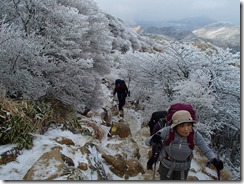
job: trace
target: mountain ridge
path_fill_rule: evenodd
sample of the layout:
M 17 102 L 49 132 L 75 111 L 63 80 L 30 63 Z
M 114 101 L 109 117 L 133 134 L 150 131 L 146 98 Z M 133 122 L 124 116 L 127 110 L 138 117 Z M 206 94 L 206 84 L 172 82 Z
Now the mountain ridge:
M 235 52 L 240 52 L 240 29 L 239 27 L 229 23 L 224 23 L 218 22 L 220 23 L 216 23 L 208 25 L 207 25 L 199 29 L 193 31 L 193 35 L 194 34 L 200 38 L 210 42 L 217 46 L 225 48 L 229 47 L 230 48 Z
M 208 24 L 191 31 L 192 30 L 182 29 L 178 29 L 178 28 L 174 26 L 158 27 L 151 27 L 145 28 L 141 27 L 140 32 L 146 34 L 153 34 L 162 35 L 169 40 L 179 41 L 194 42 L 209 42 L 219 47 L 225 48 L 223 49 L 229 48 L 231 49 L 233 53 L 238 52 L 240 52 L 240 28 L 237 26 L 233 24 L 226 22 L 213 22 L 215 23 Z

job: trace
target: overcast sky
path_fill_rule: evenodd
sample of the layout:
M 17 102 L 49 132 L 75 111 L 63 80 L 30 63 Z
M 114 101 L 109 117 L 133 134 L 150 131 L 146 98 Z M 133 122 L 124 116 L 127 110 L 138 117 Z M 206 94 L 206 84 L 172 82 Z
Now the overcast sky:
M 199 16 L 207 16 L 217 21 L 226 22 L 230 22 L 240 26 L 240 0 L 94 0 L 97 4 L 99 8 L 112 15 L 125 21 L 132 22 L 136 20 L 147 20 L 152 21 L 176 20 L 190 17 Z

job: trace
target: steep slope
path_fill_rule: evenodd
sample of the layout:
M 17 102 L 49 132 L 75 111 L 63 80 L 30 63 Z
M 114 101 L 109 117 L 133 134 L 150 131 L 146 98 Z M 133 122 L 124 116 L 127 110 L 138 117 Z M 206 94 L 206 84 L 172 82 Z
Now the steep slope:
M 117 134 L 110 137 L 106 136 L 112 125 L 105 124 L 103 120 L 102 110 L 95 112 L 90 112 L 87 117 L 81 116 L 75 129 L 65 129 L 65 125 L 54 126 L 49 128 L 47 132 L 43 135 L 35 135 L 34 145 L 32 149 L 28 150 L 24 149 L 16 157 L 16 158 L 0 167 L 0 178 L 3 180 L 90 180 L 153 180 L 153 170 L 146 170 L 146 163 L 148 159 L 148 153 L 151 148 L 145 145 L 145 138 L 149 136 L 149 128 L 141 117 L 141 111 L 135 110 L 133 106 L 127 101 L 124 111 L 125 115 L 123 120 L 130 128 L 131 136 L 120 138 Z M 209 168 L 205 165 L 207 161 L 196 148 L 194 151 L 195 157 L 192 163 L 191 169 L 188 180 L 216 180 L 216 172 L 214 168 Z M 122 118 L 116 115 L 116 110 L 112 108 L 118 104 L 111 96 L 111 86 L 103 85 L 102 90 L 107 95 L 104 99 L 104 103 L 106 104 L 111 115 L 110 122 L 118 123 Z M 223 170 L 221 177 L 222 180 L 231 180 L 231 175 L 229 170 Z M 0 147 L 1 159 L 4 151 L 8 151 L 14 147 L 14 145 L 5 145 Z M 159 180 L 159 175 L 157 171 L 155 180 Z M 9 157 L 13 156 L 9 154 Z
M 108 29 L 111 33 L 113 38 L 112 46 L 112 50 L 117 50 L 121 52 L 121 53 L 125 53 L 130 50 L 136 51 L 147 52 L 152 52 L 153 48 L 158 47 L 156 43 L 151 40 L 147 37 L 139 34 L 131 28 L 124 22 L 122 20 L 115 17 L 111 15 L 105 13 L 105 15 L 109 22 L 108 27 Z
M 95 108 L 100 105 L 101 101 L 97 97 L 96 91 L 100 87 L 96 83 L 96 79 L 105 74 L 109 73 L 110 67 L 113 63 L 114 59 L 111 53 L 124 53 L 130 50 L 145 52 L 152 52 L 153 48 L 156 45 L 146 37 L 141 36 L 120 20 L 101 11 L 92 0 L 82 0 L 64 1 L 66 0 L 54 1 L 44 0 L 39 3 L 39 1 L 28 0 L 26 5 L 25 1 L 18 1 L 18 7 L 25 7 L 21 15 L 16 12 L 14 6 L 15 3 L 11 1 L 8 7 L 4 13 L 11 15 L 5 21 L 1 27 L 0 45 L 1 65 L 0 71 L 1 75 L 1 82 L 5 88 L 9 97 L 16 98 L 36 99 L 45 98 L 56 98 L 67 104 L 72 106 L 78 111 L 82 112 L 86 109 Z M 22 14 L 32 19 L 28 20 L 28 33 L 23 30 L 23 25 L 18 21 Z M 16 67 L 11 66 L 12 61 L 16 61 Z M 8 27 L 8 25 L 14 25 L 17 27 Z M 28 34 L 32 36 L 26 36 L 19 36 Z M 35 16 L 31 15 L 35 11 Z M 30 6 L 32 10 L 28 10 Z

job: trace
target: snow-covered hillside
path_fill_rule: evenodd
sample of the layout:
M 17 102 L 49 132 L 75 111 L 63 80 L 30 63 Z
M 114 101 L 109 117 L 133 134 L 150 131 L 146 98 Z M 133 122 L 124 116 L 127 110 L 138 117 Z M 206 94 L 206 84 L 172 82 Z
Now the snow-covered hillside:
M 0 5 L 0 16 L 7 18 L 2 20 L 0 27 L 0 94 L 1 106 L 0 111 L 1 127 L 0 142 L 5 145 L 0 145 L 0 179 L 7 180 L 37 179 L 60 180 L 152 180 L 152 171 L 146 171 L 146 164 L 150 148 L 143 143 L 149 134 L 149 129 L 146 124 L 152 112 L 168 108 L 170 104 L 180 101 L 191 103 L 197 111 L 199 123 L 198 127 L 206 140 L 224 161 L 226 167 L 220 176 L 224 180 L 240 180 L 241 151 L 240 112 L 240 53 L 233 54 L 228 51 L 217 47 L 209 43 L 188 43 L 172 41 L 157 36 L 149 37 L 135 32 L 121 20 L 100 10 L 92 0 L 36 0 L 16 1 L 4 0 Z M 120 117 L 115 108 L 117 101 L 110 95 L 116 78 L 124 78 L 131 91 L 131 97 L 127 98 L 127 103 L 125 109 L 124 118 Z M 216 171 L 205 167 L 206 159 L 195 149 L 195 157 L 193 161 L 190 176 L 203 180 L 213 180 L 216 176 Z M 77 116 L 71 121 L 64 118 L 71 110 Z M 110 129 L 115 131 L 124 130 L 111 137 L 106 136 Z M 29 145 L 30 150 L 24 149 L 17 149 L 13 142 L 21 144 L 21 148 Z M 54 111 L 49 103 L 58 104 Z M 115 127 L 120 124 L 124 125 L 124 129 Z M 48 107 L 43 110 L 39 104 Z M 30 146 L 34 135 L 33 147 Z M 22 127 L 28 130 L 22 133 Z M 27 101 L 33 104 L 28 106 Z
M 35 135 L 34 145 L 31 150 L 22 150 L 16 159 L 16 160 L 0 166 L 0 178 L 3 180 L 22 180 L 26 178 L 34 180 L 44 180 L 48 179 L 59 180 L 102 180 L 100 174 L 104 173 L 103 180 L 152 180 L 153 175 L 153 171 L 149 170 L 146 170 L 146 163 L 148 159 L 148 153 L 151 148 L 145 145 L 145 138 L 149 136 L 149 128 L 145 122 L 147 120 L 141 117 L 142 110 L 135 110 L 129 102 L 130 100 L 128 97 L 124 112 L 124 119 L 117 115 L 111 115 L 111 122 L 117 122 L 122 119 L 129 125 L 131 132 L 131 136 L 125 138 L 121 138 L 116 135 L 110 138 L 107 135 L 109 131 L 110 127 L 105 125 L 101 117 L 102 109 L 91 113 L 90 117 L 80 117 L 80 122 L 88 122 L 96 124 L 104 134 L 100 138 L 94 137 L 95 133 L 93 131 L 92 135 L 83 135 L 79 133 L 75 133 L 69 130 L 64 130 L 63 125 L 50 127 L 48 131 L 43 135 Z M 196 148 L 194 151 L 195 157 L 193 160 L 191 170 L 189 174 L 189 180 L 215 180 L 217 176 L 215 169 L 206 167 L 207 160 Z M 114 156 L 120 154 L 125 161 L 137 160 L 139 165 L 143 169 L 134 176 L 120 175 L 113 172 L 112 167 L 104 158 L 104 154 Z M 71 167 L 66 161 L 62 168 L 66 168 L 65 173 L 58 170 L 60 161 L 55 160 L 54 156 L 46 156 L 44 160 L 41 161 L 40 157 L 53 150 L 57 150 L 62 154 L 69 158 L 73 164 Z M 102 91 L 105 95 L 104 101 L 104 105 L 109 108 L 109 112 L 117 103 L 117 101 L 111 97 L 111 86 L 103 84 Z M 232 180 L 231 172 L 227 169 L 223 169 L 221 177 L 222 180 Z M 1 153 L 11 149 L 16 145 L 4 145 L 0 147 Z M 135 147 L 138 147 L 138 151 L 139 157 L 135 157 Z M 83 152 L 85 144 L 89 152 Z M 156 172 L 155 180 L 159 179 L 158 173 Z M 98 168 L 96 168 L 98 163 L 100 164 L 100 173 Z M 81 167 L 81 163 L 87 167 L 85 169 Z M 81 125 L 86 126 L 84 123 Z
M 62 123 L 58 126 L 54 124 L 44 135 L 35 134 L 34 145 L 31 150 L 23 149 L 13 161 L 1 165 L 0 170 L 0 178 L 3 180 L 24 180 L 28 174 L 28 179 L 39 180 L 51 179 L 56 180 L 99 180 L 103 179 L 110 180 L 152 180 L 154 171 L 146 170 L 146 163 L 148 159 L 148 154 L 150 147 L 146 146 L 144 141 L 149 135 L 149 128 L 146 124 L 151 116 L 145 117 L 145 111 L 142 109 L 137 109 L 129 102 L 134 99 L 128 96 L 127 103 L 124 110 L 124 118 L 119 117 L 114 110 L 114 106 L 117 104 L 116 97 L 113 99 L 112 95 L 113 82 L 119 72 L 114 69 L 112 73 L 105 77 L 105 80 L 101 81 L 102 85 L 100 91 L 103 97 L 103 105 L 108 111 L 111 116 L 108 123 L 104 122 L 104 109 L 99 109 L 89 112 L 87 116 L 77 116 L 82 128 L 71 130 L 65 129 Z M 192 167 L 189 176 L 189 180 L 215 180 L 217 174 L 214 168 L 210 168 L 206 167 L 207 159 L 196 149 L 194 151 L 195 157 L 192 163 Z M 137 166 L 133 171 L 137 174 L 132 176 L 125 173 L 119 174 L 113 170 L 110 162 L 104 158 L 111 157 L 115 159 L 117 154 L 121 155 L 117 161 L 121 160 L 125 162 L 132 163 L 136 162 Z M 131 132 L 131 136 L 125 138 L 121 138 L 115 134 L 111 139 L 107 135 L 111 127 L 111 122 L 118 123 L 122 119 L 129 127 Z M 240 173 L 232 172 L 226 167 L 221 173 L 221 180 L 235 180 L 240 177 Z M 1 154 L 15 147 L 17 145 L 2 145 L 0 148 Z M 58 161 L 52 158 L 52 154 L 66 157 L 66 161 L 62 161 L 61 156 L 58 156 Z M 58 171 L 57 163 L 61 168 L 65 168 L 63 172 Z M 84 134 L 79 130 L 88 130 L 88 134 Z M 155 180 L 160 179 L 157 171 Z M 73 163 L 66 165 L 65 162 Z M 99 169 L 98 165 L 102 166 Z

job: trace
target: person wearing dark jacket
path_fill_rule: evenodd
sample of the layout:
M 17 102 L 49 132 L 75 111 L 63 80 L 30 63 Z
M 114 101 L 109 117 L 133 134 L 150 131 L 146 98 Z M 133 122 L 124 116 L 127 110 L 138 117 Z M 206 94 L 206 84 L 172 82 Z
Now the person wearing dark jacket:
M 114 96 L 117 92 L 117 95 L 119 103 L 119 111 L 123 111 L 123 107 L 125 104 L 127 95 L 130 96 L 127 86 L 124 81 L 125 80 L 117 79 L 115 82 L 115 87 L 113 93 Z
M 149 137 L 145 140 L 146 145 L 151 146 L 155 144 L 161 144 L 162 148 L 159 155 L 160 167 L 160 180 L 186 180 L 188 175 L 192 160 L 193 156 L 193 149 L 189 143 L 189 136 L 192 135 L 192 142 L 194 142 L 194 145 L 198 146 L 202 152 L 215 167 L 219 171 L 223 169 L 223 161 L 219 160 L 212 150 L 207 146 L 202 136 L 192 125 L 197 122 L 192 119 L 191 115 L 188 111 L 184 110 L 179 110 L 173 114 L 172 118 L 172 122 L 171 126 L 167 126 L 161 129 L 153 135 Z M 169 143 L 169 139 L 170 135 L 174 136 Z
M 150 130 L 150 136 L 152 135 L 165 126 L 167 122 L 166 118 L 167 114 L 167 111 L 155 111 L 157 112 L 153 112 L 150 120 L 148 124 L 149 124 Z M 154 165 L 157 161 L 158 157 L 158 153 L 159 153 L 161 149 L 161 145 L 156 144 L 152 146 L 152 155 L 149 159 L 147 163 L 147 168 L 148 170 L 152 170 L 153 168 L 153 163 Z
M 156 132 L 153 132 L 154 130 L 155 125 L 159 122 L 161 122 L 165 123 L 167 114 L 167 111 L 156 111 L 152 113 L 150 121 L 149 120 L 148 125 L 150 129 L 150 136 L 154 134 Z

